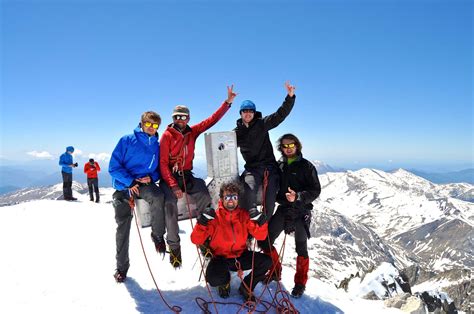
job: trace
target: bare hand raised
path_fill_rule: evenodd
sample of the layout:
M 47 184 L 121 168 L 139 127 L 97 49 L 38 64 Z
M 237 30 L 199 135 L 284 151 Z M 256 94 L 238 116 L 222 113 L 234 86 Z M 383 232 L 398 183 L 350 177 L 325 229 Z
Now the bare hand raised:
M 287 81 L 286 83 L 285 81 L 285 86 L 287 90 L 289 96 L 292 97 L 294 96 L 295 91 L 296 87 L 292 85 L 291 85 L 289 81 Z
M 227 86 L 227 90 L 228 96 L 226 101 L 229 105 L 230 104 L 234 101 L 234 98 L 239 94 L 235 93 L 234 93 L 233 89 L 234 85 L 233 84 L 229 87 L 230 86 Z

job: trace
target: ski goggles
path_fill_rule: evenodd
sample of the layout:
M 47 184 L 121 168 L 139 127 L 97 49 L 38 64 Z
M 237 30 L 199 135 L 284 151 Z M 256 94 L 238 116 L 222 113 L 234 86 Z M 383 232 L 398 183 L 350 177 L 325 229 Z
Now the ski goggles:
M 229 200 L 237 201 L 238 199 L 238 195 L 236 194 L 228 194 L 230 195 L 225 195 L 224 198 L 225 201 L 231 201 Z
M 185 120 L 189 117 L 185 115 L 175 115 L 172 117 L 176 120 L 180 120 L 184 121 Z
M 282 144 L 280 145 L 284 148 L 293 148 L 297 145 L 294 143 L 290 143 L 288 144 Z
M 158 129 L 159 128 L 159 124 L 157 123 L 148 122 L 144 122 L 144 126 L 148 128 L 148 127 L 152 126 L 154 129 Z

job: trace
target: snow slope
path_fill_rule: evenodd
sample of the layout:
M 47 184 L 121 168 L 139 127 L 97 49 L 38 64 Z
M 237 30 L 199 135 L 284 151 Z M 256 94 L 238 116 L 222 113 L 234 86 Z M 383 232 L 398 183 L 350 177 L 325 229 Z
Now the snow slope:
M 115 228 L 114 213 L 111 203 L 112 189 L 101 189 L 101 204 L 96 204 L 88 201 L 88 195 L 75 193 L 79 200 L 75 202 L 40 200 L 9 206 L 2 207 L 2 218 L 0 222 L 0 237 L 2 241 L 2 258 L 0 262 L 2 274 L 0 313 L 167 313 L 171 312 L 159 297 L 149 273 L 141 249 L 136 225 L 132 224 L 130 253 L 131 265 L 126 284 L 116 284 L 112 276 L 115 268 Z M 151 229 L 141 229 L 145 249 L 158 286 L 167 302 L 172 306 L 180 306 L 183 313 L 201 312 L 196 302 L 196 297 L 211 301 L 203 280 L 199 281 L 199 266 L 196 249 L 190 242 L 189 237 L 191 228 L 189 219 L 180 222 L 183 251 L 183 267 L 175 271 L 168 262 L 168 255 L 164 260 L 156 254 L 149 235 Z M 306 295 L 297 300 L 290 299 L 301 313 L 402 313 L 398 310 L 385 308 L 382 301 L 363 300 L 312 277 L 308 282 Z M 239 305 L 221 305 L 217 307 L 219 313 L 237 313 L 242 300 L 237 292 L 239 278 L 233 273 L 231 285 L 231 296 L 225 303 L 233 302 Z M 283 272 L 282 285 L 285 289 L 292 289 L 294 270 L 285 265 Z M 217 296 L 215 290 L 211 288 L 213 298 L 217 301 L 224 301 Z M 273 293 L 276 289 L 277 283 L 273 282 L 268 286 Z M 271 302 L 270 294 L 265 292 L 262 299 Z M 284 261 L 291 258 L 288 247 Z M 258 285 L 256 290 L 259 294 L 264 286 Z M 210 305 L 211 312 L 215 313 L 214 308 Z M 276 313 L 272 307 L 269 313 Z M 241 313 L 247 312 L 242 308 Z

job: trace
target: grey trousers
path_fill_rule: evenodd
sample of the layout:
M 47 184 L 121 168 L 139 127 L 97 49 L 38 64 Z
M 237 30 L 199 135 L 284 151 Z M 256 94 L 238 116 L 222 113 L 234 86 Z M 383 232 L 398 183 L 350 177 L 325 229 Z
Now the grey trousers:
M 178 213 L 177 198 L 165 181 L 161 179 L 160 184 L 165 196 L 165 213 L 167 234 L 166 241 L 171 249 L 177 249 L 180 245 L 178 218 Z M 209 192 L 203 179 L 190 177 L 193 181 L 189 188 L 186 191 L 189 197 L 193 199 L 196 204 L 197 209 L 199 213 L 204 209 L 212 204 L 212 201 Z
M 70 199 L 73 197 L 72 190 L 72 180 L 73 178 L 72 173 L 67 173 L 63 171 L 62 170 L 63 188 L 63 195 L 64 199 Z
M 269 221 L 273 214 L 277 195 L 279 188 L 279 183 L 280 177 L 278 168 L 273 166 L 269 166 L 267 167 L 262 167 L 247 169 L 242 173 L 241 177 L 244 187 L 244 193 L 242 203 L 241 201 L 242 207 L 248 210 L 251 208 L 256 207 L 257 203 L 257 194 L 260 187 L 263 189 L 265 169 L 268 169 L 268 182 L 266 188 L 266 193 L 264 197 L 262 194 L 262 204 L 264 198 L 265 204 L 265 210 L 267 221 Z
M 132 218 L 132 211 L 129 204 L 130 197 L 127 189 L 120 191 L 116 190 L 113 195 L 113 205 L 115 212 L 115 219 L 117 224 L 116 233 L 116 263 L 117 269 L 126 274 L 130 265 L 129 262 L 129 241 Z M 155 238 L 163 238 L 165 231 L 164 200 L 164 195 L 160 188 L 153 183 L 139 187 L 139 198 L 143 199 L 150 204 L 151 221 L 152 233 Z

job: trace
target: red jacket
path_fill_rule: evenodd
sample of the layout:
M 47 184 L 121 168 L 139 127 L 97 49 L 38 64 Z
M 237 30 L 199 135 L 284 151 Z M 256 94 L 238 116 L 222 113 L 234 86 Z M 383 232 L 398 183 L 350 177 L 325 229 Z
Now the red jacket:
M 182 133 L 170 124 L 162 135 L 160 142 L 160 168 L 162 179 L 172 188 L 179 185 L 172 174 L 172 169 L 176 166 L 178 170 L 193 170 L 193 160 L 194 156 L 195 142 L 198 136 L 210 128 L 220 120 L 231 106 L 225 102 L 224 102 L 215 113 L 213 113 L 210 117 L 199 123 L 190 127 L 188 125 Z
M 231 211 L 225 209 L 219 200 L 219 206 L 217 210 L 215 219 L 209 221 L 208 225 L 204 226 L 200 224 L 196 224 L 191 235 L 191 240 L 195 245 L 203 244 L 208 237 L 211 237 L 210 244 L 210 248 L 215 256 L 222 256 L 226 258 L 232 258 L 239 257 L 247 248 L 247 243 L 248 233 L 258 240 L 263 240 L 267 237 L 268 231 L 268 222 L 261 226 L 256 222 L 251 220 L 247 211 L 239 207 Z
M 101 170 L 99 164 L 96 162 L 94 162 L 94 166 L 91 165 L 90 162 L 87 162 L 84 166 L 84 173 L 88 174 L 87 175 L 87 178 L 97 178 L 98 176 L 97 172 Z

